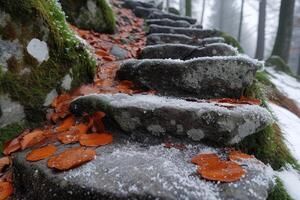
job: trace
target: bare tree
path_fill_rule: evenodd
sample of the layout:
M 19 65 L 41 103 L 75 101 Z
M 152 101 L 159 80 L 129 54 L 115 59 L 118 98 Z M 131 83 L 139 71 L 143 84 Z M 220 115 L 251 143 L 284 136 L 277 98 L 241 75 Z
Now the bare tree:
M 257 41 L 256 52 L 255 57 L 260 60 L 262 60 L 264 59 L 265 41 L 265 30 L 266 14 L 266 10 L 267 0 L 260 0 L 259 9 L 259 17 L 258 28 Z
M 200 24 L 203 25 L 204 17 L 206 2 L 206 0 L 202 0 L 202 11 L 201 15 Z
M 279 23 L 277 34 L 275 42 L 273 49 L 272 55 L 277 55 L 281 57 L 285 62 L 287 62 L 289 58 L 289 51 L 291 43 L 292 32 L 293 26 L 293 18 L 294 12 L 295 0 L 281 0 Z
M 245 0 L 242 0 L 241 8 L 240 15 L 239 27 L 238 36 L 238 41 L 241 42 L 242 27 L 243 23 L 243 18 L 244 8 Z
M 191 16 L 192 14 L 192 0 L 185 0 L 185 15 L 187 16 Z

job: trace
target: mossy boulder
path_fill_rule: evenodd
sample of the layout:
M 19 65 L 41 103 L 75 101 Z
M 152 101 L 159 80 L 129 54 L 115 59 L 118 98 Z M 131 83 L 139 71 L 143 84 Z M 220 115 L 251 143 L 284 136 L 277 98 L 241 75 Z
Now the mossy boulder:
M 0 121 L 1 135 L 5 134 L 5 127 L 9 126 L 13 123 L 18 124 L 22 121 L 26 121 L 31 126 L 37 125 L 44 120 L 45 114 L 45 106 L 59 93 L 65 90 L 67 91 L 83 83 L 92 81 L 95 73 L 96 62 L 89 52 L 87 47 L 76 38 L 75 33 L 71 30 L 66 22 L 65 17 L 59 5 L 56 0 L 0 0 L 0 100 L 1 114 Z
M 61 0 L 61 5 L 63 9 L 67 16 L 67 20 L 71 23 L 79 27 L 79 28 L 93 30 L 98 32 L 113 33 L 115 29 L 115 19 L 113 11 L 109 4 L 106 0 Z
M 286 62 L 279 56 L 274 56 L 274 55 L 270 57 L 266 62 L 266 66 L 276 67 L 275 68 L 276 70 L 284 72 L 291 75 L 293 74 L 290 68 Z

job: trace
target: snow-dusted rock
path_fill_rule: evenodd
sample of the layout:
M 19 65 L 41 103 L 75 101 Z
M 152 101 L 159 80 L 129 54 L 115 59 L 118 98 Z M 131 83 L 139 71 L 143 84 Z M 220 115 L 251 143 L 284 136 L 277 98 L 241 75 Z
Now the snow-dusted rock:
M 251 85 L 254 79 L 256 70 L 263 65 L 259 62 L 244 56 L 233 56 L 219 57 L 204 57 L 186 61 L 166 59 L 158 59 L 130 60 L 123 63 L 117 74 L 117 78 L 121 80 L 132 80 L 137 87 L 156 90 L 159 94 L 177 96 L 184 96 L 202 98 L 222 98 L 226 97 L 233 98 L 240 98 L 245 88 Z
M 238 55 L 238 51 L 236 49 L 229 45 L 222 43 L 219 44 L 215 43 L 213 44 L 209 44 L 204 47 L 197 47 L 189 45 L 179 44 L 161 44 L 150 46 L 148 46 L 142 49 L 140 56 L 141 59 L 167 59 L 169 58 L 174 59 L 187 60 L 199 57 L 225 56 L 233 56 Z
M 28 200 L 66 200 L 83 199 L 87 200 L 110 199 L 153 199 L 176 200 L 210 200 L 225 199 L 223 200 L 235 199 L 250 200 L 255 199 L 262 200 L 267 198 L 267 194 L 271 187 L 272 179 L 272 170 L 256 160 L 249 161 L 243 165 L 247 172 L 245 176 L 238 181 L 233 183 L 224 183 L 220 184 L 204 180 L 196 174 L 197 167 L 189 162 L 192 157 L 198 153 L 215 152 L 219 150 L 200 145 L 187 145 L 186 149 L 182 151 L 174 148 L 170 149 L 166 149 L 160 144 L 151 146 L 140 143 L 133 142 L 125 138 L 121 139 L 114 130 L 114 143 L 96 149 L 98 155 L 94 160 L 75 169 L 64 172 L 59 172 L 53 171 L 46 166 L 47 160 L 31 163 L 25 160 L 25 156 L 28 151 L 18 153 L 14 157 L 14 176 L 15 194 L 19 199 Z M 69 145 L 59 147 L 59 151 L 71 147 Z
M 28 44 L 26 48 L 28 53 L 33 57 L 40 63 L 41 63 L 48 60 L 49 58 L 49 51 L 47 43 L 36 38 L 33 38 Z
M 206 141 L 215 145 L 226 145 L 240 142 L 244 137 L 257 132 L 273 122 L 271 114 L 265 109 L 261 107 L 253 105 L 243 105 L 229 106 L 225 104 L 205 103 L 192 102 L 171 98 L 162 97 L 150 95 L 128 95 L 124 94 L 108 95 L 93 95 L 77 98 L 71 105 L 71 110 L 74 114 L 91 113 L 98 111 L 104 111 L 109 116 L 115 120 L 122 130 L 133 135 L 133 137 L 138 137 L 142 133 L 150 134 L 154 136 L 173 135 L 184 138 L 188 138 L 194 141 Z
M 189 27 L 192 25 L 186 21 L 182 20 L 177 20 L 177 21 L 165 18 L 166 19 L 150 19 L 146 20 L 146 23 L 149 25 L 154 24 L 164 26 L 181 27 Z
M 152 45 L 169 43 L 178 44 L 183 44 L 197 46 L 205 46 L 206 44 L 217 43 L 224 43 L 224 38 L 220 37 L 212 37 L 200 39 L 189 37 L 185 35 L 181 34 L 160 33 L 154 33 L 147 36 L 147 45 Z
M 193 37 L 199 39 L 210 37 L 216 37 L 220 36 L 220 34 L 217 30 L 209 29 L 190 28 L 179 27 L 163 26 L 153 24 L 149 26 L 149 30 L 148 32 L 149 34 L 158 33 L 180 34 L 187 35 L 185 36 Z
M 25 119 L 25 115 L 24 108 L 20 103 L 11 99 L 8 94 L 3 94 L 5 95 L 0 95 L 0 128 L 4 127 L 7 125 L 14 123 L 19 122 Z M 1 132 L 0 134 L 1 136 Z

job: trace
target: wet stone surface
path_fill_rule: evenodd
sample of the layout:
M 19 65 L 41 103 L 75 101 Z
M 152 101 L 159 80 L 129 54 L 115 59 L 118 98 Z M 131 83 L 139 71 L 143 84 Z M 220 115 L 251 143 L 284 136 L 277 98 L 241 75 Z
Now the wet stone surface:
M 208 44 L 215 43 L 224 43 L 224 38 L 220 37 L 212 37 L 200 39 L 189 37 L 185 35 L 181 34 L 160 33 L 154 33 L 147 36 L 147 45 L 165 44 L 169 43 L 176 44 L 183 44 L 195 46 L 204 46 Z
M 240 142 L 245 137 L 255 133 L 269 125 L 273 122 L 272 117 L 268 111 L 260 106 L 252 105 L 237 105 L 228 107 L 224 104 L 190 102 L 188 101 L 171 98 L 154 96 L 155 95 L 128 95 L 124 94 L 108 95 L 101 94 L 97 95 L 91 95 L 79 98 L 71 104 L 71 111 L 75 114 L 80 115 L 83 113 L 92 113 L 98 111 L 103 111 L 118 124 L 121 129 L 126 132 L 133 135 L 133 137 L 143 137 L 139 134 L 143 133 L 155 136 L 173 135 L 181 138 L 199 142 L 204 141 L 217 145 L 228 145 Z
M 138 88 L 151 89 L 155 90 L 159 94 L 170 96 L 205 98 L 240 98 L 245 88 L 251 85 L 254 79 L 256 70 L 260 68 L 262 64 L 252 59 L 241 56 L 233 56 L 217 57 L 204 57 L 186 61 L 167 59 L 156 59 L 130 60 L 123 63 L 117 74 L 117 79 L 122 80 L 131 80 Z
M 183 27 L 189 27 L 192 25 L 186 21 L 182 20 L 177 20 L 177 21 L 165 18 L 166 19 L 152 19 L 146 20 L 146 23 L 149 25 L 154 24 L 164 26 Z
M 218 149 L 208 147 L 203 145 L 187 144 L 185 149 L 181 151 L 175 148 L 169 149 L 164 148 L 163 144 L 158 144 L 148 145 L 132 141 L 121 134 L 117 134 L 114 129 L 114 143 L 97 149 L 97 156 L 94 160 L 75 169 L 64 172 L 53 171 L 46 166 L 47 160 L 31 163 L 25 160 L 25 155 L 29 152 L 26 151 L 13 155 L 16 192 L 15 199 L 22 200 L 65 200 L 84 199 L 89 200 L 112 199 L 153 199 L 178 200 L 189 199 L 193 200 L 206 199 L 212 200 L 219 199 L 230 199 L 234 196 L 241 200 L 266 199 L 268 190 L 270 189 L 272 181 L 272 170 L 255 159 L 243 164 L 243 168 L 247 171 L 246 175 L 240 181 L 232 183 L 219 183 L 202 180 L 199 175 L 195 174 L 197 167 L 189 162 L 192 157 L 199 153 L 218 152 Z M 74 145 L 59 146 L 59 152 Z M 244 191 L 237 194 L 236 191 Z
M 197 47 L 189 45 L 177 44 L 165 44 L 149 46 L 143 48 L 139 57 L 141 59 L 167 59 L 169 58 L 174 59 L 187 60 L 199 57 L 225 56 L 234 56 L 238 54 L 237 50 L 231 46 L 223 43 L 218 44 L 214 43 L 216 44 L 209 44 L 204 47 Z

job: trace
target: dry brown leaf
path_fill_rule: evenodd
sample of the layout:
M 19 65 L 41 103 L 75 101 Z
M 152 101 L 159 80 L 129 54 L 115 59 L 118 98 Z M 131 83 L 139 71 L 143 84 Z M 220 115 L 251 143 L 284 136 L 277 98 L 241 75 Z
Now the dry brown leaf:
M 38 149 L 33 150 L 29 153 L 27 154 L 26 159 L 29 161 L 37 161 L 42 160 L 51 156 L 56 152 L 57 148 L 53 145 L 49 145 Z
M 22 150 L 27 149 L 25 148 L 31 147 L 37 144 L 46 138 L 46 136 L 45 136 L 43 131 L 40 129 L 36 129 L 22 137 L 20 141 L 21 147 Z
M 76 148 L 69 149 L 63 152 L 57 156 L 53 157 L 48 160 L 48 167 L 50 168 L 54 168 L 60 170 L 67 170 L 81 165 L 89 161 L 94 159 L 96 155 L 96 153 L 94 150 L 90 149 L 86 149 L 82 147 L 74 147 Z
M 57 133 L 58 132 L 62 132 L 66 131 L 70 129 L 70 127 L 72 127 L 75 122 L 75 119 L 73 115 L 70 116 L 63 121 L 62 124 L 58 125 L 60 126 L 56 128 Z
M 5 167 L 9 165 L 10 165 L 11 162 L 9 157 L 7 156 L 5 157 L 0 158 L 0 172 L 2 172 Z
M 231 161 L 220 161 L 218 164 L 199 166 L 197 172 L 204 178 L 208 180 L 218 181 L 223 182 L 231 182 L 238 181 L 245 173 L 244 169 L 236 163 Z
M 71 131 L 67 131 L 62 133 L 57 136 L 57 138 L 60 142 L 64 144 L 68 144 L 76 142 L 80 141 L 79 140 L 79 136 L 80 132 L 77 130 L 69 130 Z
M 11 194 L 12 196 L 13 191 L 13 187 L 11 183 L 9 182 L 0 182 L 0 200 L 6 200 Z
M 195 156 L 191 159 L 191 162 L 199 166 L 213 165 L 219 163 L 220 161 L 220 160 L 217 154 L 213 153 L 205 153 L 203 154 L 199 154 Z
M 229 154 L 229 158 L 231 161 L 235 161 L 243 159 L 251 159 L 255 157 L 253 155 L 249 155 L 241 152 L 239 151 L 230 151 Z
M 98 134 L 99 133 L 95 133 L 91 134 L 85 134 L 81 135 L 79 141 L 82 146 L 96 147 L 112 143 L 113 139 L 113 138 L 112 134 L 108 133 L 104 133 Z
M 6 143 L 5 142 L 3 153 L 4 155 L 8 155 L 19 150 L 20 148 L 21 150 L 21 145 L 19 139 L 20 138 L 16 138 L 12 140 Z
M 52 107 L 56 108 L 61 104 L 67 101 L 69 101 L 73 98 L 70 94 L 66 93 L 61 95 L 60 95 L 56 97 L 53 101 L 51 105 Z

